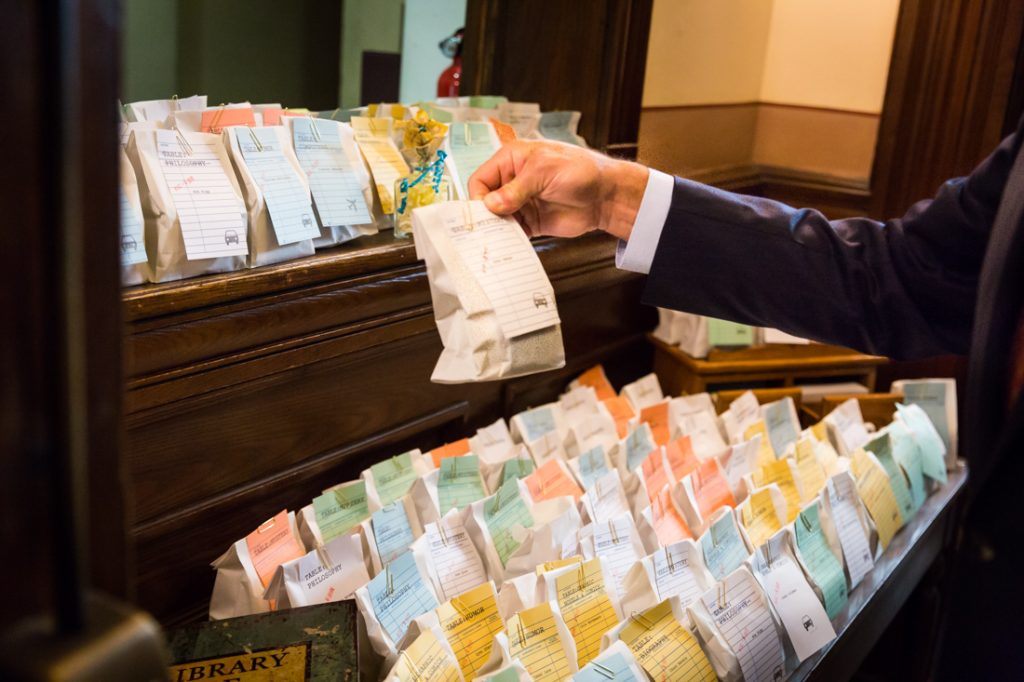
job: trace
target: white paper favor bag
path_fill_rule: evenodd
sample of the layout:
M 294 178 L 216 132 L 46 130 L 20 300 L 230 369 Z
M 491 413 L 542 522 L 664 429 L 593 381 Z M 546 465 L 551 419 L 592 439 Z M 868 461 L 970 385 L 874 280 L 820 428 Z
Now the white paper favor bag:
M 320 235 L 313 208 L 307 181 L 289 142 L 287 130 L 281 126 L 252 128 L 245 126 L 232 126 L 224 129 L 223 136 L 241 185 L 249 221 L 250 266 L 266 265 L 308 256 L 314 254 L 313 239 Z
M 522 229 L 513 219 L 492 214 L 478 201 L 441 203 L 413 210 L 413 225 L 417 255 L 426 265 L 437 324 L 445 348 L 430 379 L 439 383 L 457 383 L 492 380 L 528 374 L 563 367 L 565 360 L 560 325 L 553 289 L 533 248 Z
M 145 236 L 153 282 L 171 281 L 201 275 L 243 269 L 248 253 L 247 234 L 247 216 L 240 189 L 220 135 L 169 130 L 137 130 L 132 132 L 126 152 L 135 166 L 145 223 Z

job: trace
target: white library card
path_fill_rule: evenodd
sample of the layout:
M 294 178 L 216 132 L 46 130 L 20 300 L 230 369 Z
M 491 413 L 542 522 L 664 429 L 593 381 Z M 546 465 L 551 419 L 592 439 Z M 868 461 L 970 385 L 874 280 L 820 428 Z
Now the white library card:
M 296 116 L 292 122 L 293 140 L 296 155 L 303 170 L 307 174 L 313 199 L 322 224 L 326 226 L 361 225 L 373 222 L 362 189 L 361 183 L 352 162 L 342 145 L 341 135 L 352 136 L 350 128 L 340 126 L 334 122 Z
M 120 240 L 121 262 L 123 266 L 138 264 L 146 261 L 147 257 L 144 245 L 142 217 L 139 206 L 131 201 L 123 188 L 119 191 L 120 203 L 120 214 L 121 236 Z
M 784 530 L 774 536 L 754 553 L 754 569 L 785 629 L 800 661 L 804 660 L 815 653 L 835 638 L 836 634 L 824 608 L 793 558 L 786 544 L 787 535 Z
M 294 167 L 284 155 L 280 140 L 274 128 L 248 128 L 240 127 L 233 132 L 247 167 L 263 195 L 270 215 L 272 225 L 279 245 L 284 245 L 320 236 L 308 193 Z
M 784 678 L 784 651 L 764 596 L 750 571 L 744 567 L 740 567 L 702 595 L 702 600 L 720 632 L 737 656 L 745 682 L 773 682 Z
M 696 601 L 701 595 L 705 586 L 698 579 L 695 571 L 691 566 L 691 561 L 696 560 L 696 546 L 692 540 L 682 540 L 657 551 L 652 556 L 658 597 L 661 601 L 676 595 L 684 607 Z
M 188 261 L 231 256 L 244 256 L 248 254 L 247 223 L 239 198 L 230 181 L 222 157 L 218 152 L 220 137 L 170 130 L 157 130 L 157 152 L 161 169 L 174 203 L 180 225 Z
M 612 575 L 617 593 L 621 596 L 623 580 L 633 564 L 641 558 L 632 539 L 635 528 L 631 517 L 626 514 L 615 519 L 605 522 L 594 524 L 594 554 L 604 558 Z
M 287 577 L 286 586 L 291 604 L 315 604 L 350 598 L 356 590 L 370 580 L 363 558 L 360 534 L 355 533 L 336 537 L 318 549 L 282 566 Z
M 479 201 L 465 202 L 450 202 L 440 205 L 438 213 L 444 232 L 448 236 L 467 269 L 472 272 L 496 311 L 500 325 L 508 339 L 556 325 L 560 322 L 555 302 L 553 289 L 531 243 L 515 220 L 494 215 Z
M 425 527 L 429 549 L 440 583 L 443 599 L 447 600 L 461 594 L 487 580 L 482 561 L 468 533 L 465 529 L 460 516 L 456 514 L 448 514 L 436 523 L 428 523 Z
M 830 478 L 826 485 L 826 494 L 829 513 L 837 532 L 850 580 L 851 589 L 860 583 L 863 577 L 872 570 L 874 564 L 867 536 L 857 508 L 857 493 L 855 484 L 849 473 L 844 472 Z

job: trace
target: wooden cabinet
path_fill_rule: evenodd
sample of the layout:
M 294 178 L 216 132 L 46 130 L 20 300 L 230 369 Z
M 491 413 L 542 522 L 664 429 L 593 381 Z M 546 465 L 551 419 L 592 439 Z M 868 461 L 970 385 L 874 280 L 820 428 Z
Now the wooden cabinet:
M 641 278 L 614 268 L 614 240 L 597 234 L 573 241 L 545 239 L 535 245 L 556 290 L 568 364 L 564 370 L 500 382 L 451 386 L 432 384 L 428 379 L 441 349 L 424 270 L 410 241 L 396 241 L 389 232 L 309 258 L 266 268 L 127 290 L 124 297 L 126 375 L 126 457 L 133 523 L 130 534 L 137 553 L 138 603 L 169 625 L 204 616 L 215 572 L 208 566 L 225 548 L 282 508 L 298 509 L 329 485 L 352 479 L 374 460 L 415 447 L 427 448 L 469 434 L 472 429 L 555 397 L 573 376 L 596 362 L 606 362 L 614 382 L 634 377 L 650 366 L 650 350 L 642 336 L 655 324 L 654 310 L 640 305 Z

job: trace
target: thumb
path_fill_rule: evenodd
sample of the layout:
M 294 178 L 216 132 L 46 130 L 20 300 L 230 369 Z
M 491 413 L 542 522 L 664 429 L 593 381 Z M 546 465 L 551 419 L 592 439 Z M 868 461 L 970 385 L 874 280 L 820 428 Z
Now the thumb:
M 527 176 L 517 176 L 500 188 L 485 195 L 483 199 L 485 206 L 495 214 L 505 215 L 517 212 L 531 199 L 540 193 L 540 187 Z

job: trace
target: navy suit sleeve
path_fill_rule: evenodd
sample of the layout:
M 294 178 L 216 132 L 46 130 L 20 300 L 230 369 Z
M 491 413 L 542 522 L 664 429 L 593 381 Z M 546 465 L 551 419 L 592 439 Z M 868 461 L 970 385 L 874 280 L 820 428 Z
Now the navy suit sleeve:
M 864 218 L 829 221 L 816 210 L 793 208 L 772 200 L 743 196 L 676 178 L 671 207 L 653 260 L 643 297 L 644 303 L 760 326 L 774 327 L 796 335 L 895 358 L 917 358 L 946 353 L 966 354 L 970 338 L 979 277 L 991 227 L 1010 170 L 1023 137 L 1019 128 L 968 177 L 947 181 L 933 199 L 917 203 L 904 217 L 882 223 Z

